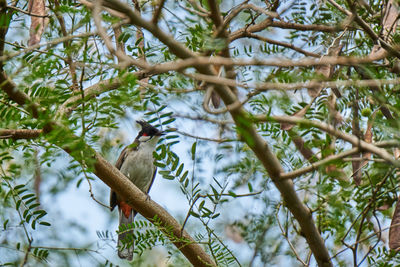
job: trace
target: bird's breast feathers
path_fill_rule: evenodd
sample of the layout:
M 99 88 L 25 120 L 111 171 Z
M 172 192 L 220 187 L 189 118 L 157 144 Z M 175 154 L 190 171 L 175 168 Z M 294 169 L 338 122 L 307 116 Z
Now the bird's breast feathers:
M 128 152 L 122 165 L 120 171 L 126 176 L 140 189 L 144 192 L 147 192 L 148 188 L 150 185 L 156 168 L 153 163 L 153 153 L 155 146 L 149 142 L 140 143 L 140 144 L 137 148 L 132 150 Z

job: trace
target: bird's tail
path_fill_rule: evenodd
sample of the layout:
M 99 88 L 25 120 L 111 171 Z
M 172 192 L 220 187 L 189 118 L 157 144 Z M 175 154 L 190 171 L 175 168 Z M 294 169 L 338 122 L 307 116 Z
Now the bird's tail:
M 126 231 L 126 230 L 119 234 L 118 235 L 118 256 L 122 259 L 126 259 L 130 261 L 133 259 L 134 245 L 133 230 Z M 134 219 L 134 213 L 131 207 L 127 205 L 120 205 L 119 212 L 119 230 L 125 229 L 129 229 Z

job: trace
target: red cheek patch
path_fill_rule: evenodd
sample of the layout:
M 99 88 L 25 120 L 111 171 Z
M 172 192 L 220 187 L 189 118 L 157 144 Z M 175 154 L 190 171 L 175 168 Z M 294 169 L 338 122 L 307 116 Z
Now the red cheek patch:
M 126 218 L 129 218 L 130 214 L 131 216 L 132 209 L 126 202 L 122 201 L 119 204 L 119 208 L 121 209 L 123 213 Z
M 143 133 L 142 136 L 149 136 L 145 133 Z

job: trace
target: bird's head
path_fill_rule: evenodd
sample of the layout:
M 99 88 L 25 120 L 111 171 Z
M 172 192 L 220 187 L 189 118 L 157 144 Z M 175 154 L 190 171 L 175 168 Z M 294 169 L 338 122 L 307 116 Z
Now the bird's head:
M 136 139 L 137 139 L 141 142 L 147 142 L 151 140 L 153 140 L 156 142 L 161 136 L 165 134 L 164 132 L 159 130 L 151 125 L 147 122 L 143 120 L 139 121 L 136 122 L 141 125 L 142 128 L 138 135 Z

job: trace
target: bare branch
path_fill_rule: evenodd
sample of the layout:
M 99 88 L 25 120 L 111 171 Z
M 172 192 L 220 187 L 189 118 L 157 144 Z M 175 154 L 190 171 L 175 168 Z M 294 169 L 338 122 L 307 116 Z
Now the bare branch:
M 246 32 L 244 36 L 245 37 L 252 38 L 265 42 L 276 45 L 285 47 L 308 56 L 319 58 L 321 55 L 311 52 L 307 51 L 293 45 L 294 44 L 279 41 L 275 40 L 265 37 L 260 36 L 252 33 L 248 33 Z
M 259 32 L 269 27 L 275 27 L 285 29 L 290 29 L 302 31 L 311 31 L 332 32 L 336 32 L 341 31 L 345 29 L 344 25 L 331 26 L 323 25 L 309 24 L 309 25 L 293 23 L 281 21 L 274 21 L 270 19 L 272 18 L 268 18 L 263 21 L 257 24 L 242 28 L 230 34 L 230 42 L 240 38 L 245 37 L 246 32 L 254 33 L 255 32 Z
M 28 7 L 29 13 L 32 13 L 41 15 L 42 17 L 35 16 L 31 16 L 30 37 L 28 43 L 29 45 L 33 45 L 39 43 L 41 39 L 41 37 L 48 22 L 48 18 L 44 15 L 46 15 L 46 11 L 45 4 L 44 0 L 29 0 Z
M 320 59 L 315 58 L 305 58 L 297 60 L 292 60 L 278 57 L 271 59 L 234 59 L 216 56 L 210 57 L 203 57 L 193 54 L 189 57 L 187 57 L 183 60 L 178 60 L 161 64 L 149 66 L 149 71 L 156 71 L 160 72 L 173 71 L 178 71 L 190 67 L 199 67 L 211 65 L 234 66 L 261 66 L 284 67 L 282 68 L 291 67 L 305 67 L 329 65 L 343 65 L 352 66 L 371 63 L 377 59 L 372 59 L 369 57 L 355 57 L 333 56 L 326 56 Z M 189 54 L 184 53 L 188 56 Z
M 27 11 L 21 9 L 14 6 L 7 5 L 7 9 L 11 9 L 22 13 L 30 16 L 35 17 L 43 18 L 50 17 L 50 15 L 45 15 L 47 14 L 42 15 L 40 14 L 34 13 Z
M 201 140 L 209 141 L 218 143 L 222 143 L 236 141 L 238 140 L 232 139 L 218 139 L 206 137 L 202 137 L 193 135 L 182 131 L 177 130 L 176 132 L 185 136 Z
M 279 227 L 281 231 L 281 233 L 287 242 L 290 248 L 295 255 L 298 261 L 304 266 L 310 266 L 304 262 L 300 257 L 295 248 L 289 239 L 288 232 L 284 230 L 283 226 L 282 225 L 280 222 L 279 217 L 279 213 L 278 215 L 281 206 L 280 204 L 276 212 L 275 217 Z
M 42 130 L 26 129 L 0 129 L 0 139 L 15 139 L 13 140 L 22 139 L 32 139 L 37 138 L 41 135 L 43 131 Z
M 77 78 L 75 61 L 74 62 L 70 53 L 67 53 L 66 63 L 68 64 L 71 77 L 72 81 L 72 90 L 74 91 L 78 91 L 79 89 Z M 60 25 L 61 31 L 64 37 L 70 36 L 69 35 L 66 28 L 65 21 L 62 15 L 60 15 L 57 9 L 56 13 L 56 17 Z M 63 43 L 65 48 L 71 47 L 71 43 L 72 39 L 64 41 Z M 56 8 L 58 9 L 60 8 L 60 4 L 58 0 L 55 0 L 54 3 Z
M 387 151 L 367 142 L 363 141 L 356 137 L 338 130 L 333 126 L 318 121 L 299 118 L 288 116 L 273 116 L 269 117 L 262 115 L 264 116 L 256 116 L 255 119 L 256 121 L 283 122 L 302 125 L 305 125 L 318 128 L 330 134 L 357 146 L 362 150 L 371 152 L 379 156 L 383 159 L 395 166 L 400 168 L 400 161 L 394 159 L 394 157 L 387 152 Z
M 320 167 L 328 164 L 342 158 L 355 154 L 359 152 L 359 148 L 353 148 L 353 149 L 334 155 L 329 156 L 319 161 L 315 162 L 311 162 L 311 165 L 291 172 L 281 174 L 281 179 L 293 179 L 298 177 L 309 172 L 316 170 Z
M 152 19 L 152 23 L 154 24 L 158 24 L 158 21 L 160 17 L 162 9 L 166 1 L 167 0 L 159 0 L 159 2 L 153 15 Z
M 346 15 L 350 17 L 351 15 L 352 17 L 352 13 L 341 6 L 333 0 L 326 0 L 340 11 Z
M 6 76 L 5 72 L 1 71 L 0 74 L 0 87 L 9 97 L 11 99 L 21 106 L 26 108 L 28 111 L 32 112 L 33 117 L 37 118 L 38 116 L 39 111 L 39 107 L 36 103 L 32 103 L 31 100 L 28 95 L 21 91 L 17 90 L 16 91 L 16 86 L 13 81 Z
M 248 83 L 240 83 L 230 79 L 208 75 L 200 74 L 196 74 L 182 73 L 186 76 L 200 81 L 205 81 L 209 83 L 230 86 L 235 86 L 244 88 L 249 89 L 253 89 L 255 91 L 249 92 L 248 96 L 253 96 L 258 94 L 263 91 L 274 90 L 296 90 L 306 88 L 332 88 L 347 87 L 351 86 L 358 87 L 371 86 L 396 85 L 400 84 L 400 78 L 388 80 L 387 79 L 371 80 L 340 80 L 327 82 L 325 81 L 317 81 L 315 80 L 307 82 L 285 83 L 266 82 Z

